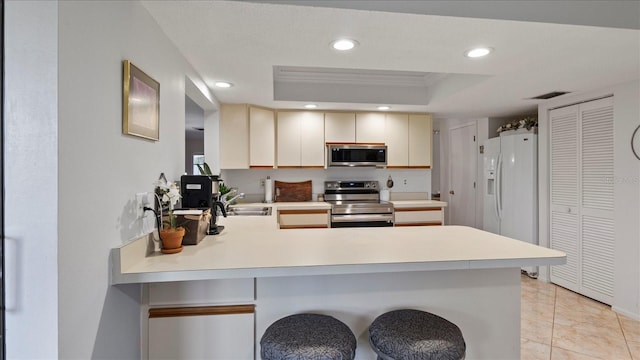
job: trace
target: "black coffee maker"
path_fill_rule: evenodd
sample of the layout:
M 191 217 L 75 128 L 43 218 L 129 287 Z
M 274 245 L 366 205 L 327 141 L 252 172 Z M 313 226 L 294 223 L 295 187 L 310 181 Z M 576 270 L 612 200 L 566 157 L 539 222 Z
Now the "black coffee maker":
M 189 208 L 210 209 L 211 213 L 210 227 L 208 232 L 209 236 L 218 234 L 223 230 L 224 226 L 216 225 L 217 219 L 217 209 L 219 209 L 225 218 L 227 215 L 223 203 L 219 201 L 219 184 L 221 180 L 218 176 L 200 175 L 182 175 L 181 182 L 182 208 Z

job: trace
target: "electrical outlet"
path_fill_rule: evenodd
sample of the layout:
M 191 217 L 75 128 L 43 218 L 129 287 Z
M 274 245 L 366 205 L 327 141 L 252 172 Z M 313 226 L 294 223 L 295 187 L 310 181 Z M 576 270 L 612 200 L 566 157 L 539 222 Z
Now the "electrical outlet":
M 154 198 L 153 193 L 149 192 L 144 192 L 140 193 L 136 193 L 136 201 L 135 205 L 136 209 L 136 218 L 139 219 L 145 217 L 145 212 L 144 207 L 153 208 Z
M 407 185 L 407 179 L 403 179 L 403 184 L 406 185 Z
M 136 213 L 136 217 L 137 219 L 142 218 L 144 214 L 144 210 L 143 209 L 145 205 L 145 200 L 147 196 L 147 192 L 142 192 L 144 193 L 136 193 L 135 209 Z
M 267 179 L 261 178 L 260 181 L 260 186 L 263 187 L 265 186 L 265 180 Z
M 153 192 L 147 192 L 145 197 L 143 199 L 143 205 L 146 207 L 154 209 L 155 200 L 155 196 Z

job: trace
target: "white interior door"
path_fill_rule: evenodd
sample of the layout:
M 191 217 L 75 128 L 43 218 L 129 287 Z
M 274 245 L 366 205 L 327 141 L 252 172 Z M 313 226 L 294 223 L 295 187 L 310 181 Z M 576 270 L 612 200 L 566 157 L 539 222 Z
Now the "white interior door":
M 612 303 L 613 295 L 615 251 L 615 236 L 613 216 L 614 202 L 613 178 L 614 174 L 613 101 L 612 97 L 552 110 L 549 114 L 551 125 L 551 143 L 550 247 L 567 253 L 567 261 L 565 265 L 551 267 L 551 281 L 572 290 L 608 304 Z
M 579 182 L 578 171 L 579 162 L 578 145 L 578 105 L 553 110 L 550 112 L 551 134 L 550 148 L 551 154 L 550 228 L 551 247 L 567 253 L 567 261 L 565 265 L 551 267 L 551 281 L 555 283 L 571 289 L 578 287 L 579 262 L 578 189 Z
M 581 293 L 607 304 L 612 304 L 614 289 L 615 238 L 614 221 L 614 156 L 613 97 L 587 102 L 580 105 L 581 151 L 580 221 L 581 247 Z
M 470 123 L 458 127 L 450 128 L 449 133 L 450 163 L 450 173 L 449 210 L 449 224 L 476 227 L 476 181 L 477 167 L 476 144 L 476 135 L 477 129 L 475 123 Z

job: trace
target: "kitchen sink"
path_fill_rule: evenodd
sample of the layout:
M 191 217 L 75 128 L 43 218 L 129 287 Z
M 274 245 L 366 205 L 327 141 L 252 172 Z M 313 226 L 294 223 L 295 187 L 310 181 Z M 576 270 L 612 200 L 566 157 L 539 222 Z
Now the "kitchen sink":
M 272 214 L 272 207 L 231 207 L 227 212 L 227 216 L 268 216 Z

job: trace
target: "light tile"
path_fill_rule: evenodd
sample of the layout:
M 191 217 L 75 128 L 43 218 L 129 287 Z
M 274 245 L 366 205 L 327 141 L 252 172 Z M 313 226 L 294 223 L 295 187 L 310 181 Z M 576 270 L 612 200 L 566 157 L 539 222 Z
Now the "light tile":
M 627 359 L 640 360 L 640 321 L 636 321 L 617 314 L 611 310 L 610 306 L 601 303 L 556 285 L 521 276 L 521 359 L 582 360 L 596 359 L 603 360 L 622 360 Z
M 551 302 L 552 303 L 554 302 L 555 292 L 556 286 L 552 284 L 544 282 L 540 280 L 529 278 L 528 276 L 522 275 L 521 278 L 521 292 L 524 298 L 530 298 L 543 299 Z
M 586 312 L 589 314 L 600 315 L 604 314 L 610 316 L 615 316 L 615 314 L 608 305 L 596 301 L 561 287 L 557 287 L 556 292 L 556 306 L 562 307 L 571 310 L 582 312 Z
M 630 319 L 621 315 L 618 315 L 623 331 L 626 340 L 632 357 L 635 360 L 640 360 L 640 321 Z
M 610 307 L 606 305 L 590 299 L 562 288 L 557 288 L 554 324 L 561 324 L 587 331 L 606 328 L 609 334 L 613 336 L 622 336 L 622 331 L 616 313 L 612 311 Z
M 521 341 L 521 360 L 549 360 L 550 358 L 551 349 L 550 345 L 528 340 L 523 338 Z
M 552 347 L 551 352 L 551 360 L 607 360 L 610 358 L 602 358 L 592 357 L 587 355 L 572 351 L 557 347 Z
M 623 338 L 622 330 L 616 316 L 612 311 L 600 313 L 591 313 L 580 306 L 570 309 L 564 309 L 557 305 L 555 311 L 554 323 L 571 327 L 581 331 L 581 332 L 596 333 L 605 333 L 619 338 Z
M 555 291 L 555 286 L 523 275 L 521 285 L 521 338 L 526 340 L 548 345 L 551 345 L 551 337 L 554 313 Z
M 640 360 L 640 341 L 634 342 L 636 341 L 627 341 L 628 346 L 633 360 Z
M 618 315 L 618 317 L 622 326 L 623 331 L 627 339 L 635 339 L 635 341 L 640 341 L 640 321 L 631 319 L 621 315 Z
M 553 322 L 554 314 L 554 303 L 539 302 L 531 301 L 522 299 L 521 304 L 521 312 L 523 316 L 530 316 L 534 318 L 550 322 Z
M 552 320 L 548 321 L 537 317 L 533 313 L 527 312 L 523 310 L 521 320 L 521 338 L 548 345 L 551 345 L 553 322 Z
M 582 325 L 578 326 L 567 325 L 561 324 L 556 321 L 553 328 L 553 333 L 552 346 L 557 347 L 598 358 L 607 359 L 616 359 L 618 360 L 631 359 L 626 343 L 622 335 L 621 330 L 617 333 L 610 333 L 609 329 L 605 327 L 598 327 L 598 324 L 593 324 L 591 328 Z
M 555 304 L 555 293 L 541 292 L 537 291 L 537 289 L 532 289 L 532 291 L 522 291 L 521 300 L 522 300 L 523 307 L 526 303 L 527 307 L 544 306 L 549 306 L 553 307 Z

